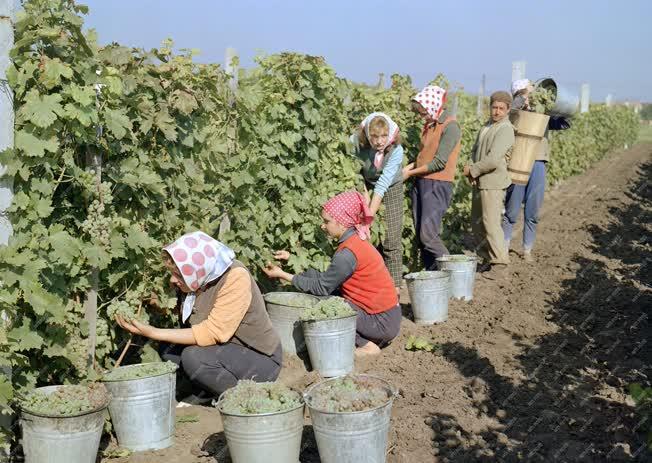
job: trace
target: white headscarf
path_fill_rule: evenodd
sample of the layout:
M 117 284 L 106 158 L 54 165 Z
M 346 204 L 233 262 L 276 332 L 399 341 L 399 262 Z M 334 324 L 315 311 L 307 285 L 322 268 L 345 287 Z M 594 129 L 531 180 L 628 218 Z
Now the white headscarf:
M 519 91 L 527 88 L 531 85 L 529 79 L 520 79 L 513 82 L 511 87 L 511 91 L 512 95 L 514 95 Z
M 182 323 L 187 320 L 193 309 L 196 297 L 196 291 L 223 275 L 233 262 L 236 254 L 230 248 L 201 231 L 197 231 L 185 234 L 163 249 L 169 253 L 187 285 L 192 291 L 185 296 L 182 312 Z
M 389 116 L 381 112 L 374 112 L 370 114 L 361 122 L 360 126 L 364 131 L 368 141 L 370 139 L 369 128 L 371 121 L 378 117 L 379 117 L 385 120 L 389 129 L 387 143 L 377 151 L 374 157 L 374 165 L 377 169 L 381 169 L 384 156 L 384 150 L 390 145 L 396 141 L 399 133 L 399 127 Z

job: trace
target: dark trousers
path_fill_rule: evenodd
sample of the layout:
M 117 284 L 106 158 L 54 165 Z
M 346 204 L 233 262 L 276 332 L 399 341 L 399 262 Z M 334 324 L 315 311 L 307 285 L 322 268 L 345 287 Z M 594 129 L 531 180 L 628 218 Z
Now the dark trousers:
M 251 379 L 258 382 L 274 381 L 278 376 L 281 368 L 282 356 L 282 350 L 280 345 L 271 357 L 238 344 L 228 343 L 209 346 L 188 346 L 165 343 L 161 343 L 159 351 L 162 359 L 171 361 L 180 366 L 180 369 L 196 387 L 217 397 L 226 390 L 236 385 L 239 379 Z
M 400 304 L 390 310 L 379 314 L 370 314 L 350 302 L 348 303 L 357 312 L 356 325 L 356 347 L 360 347 L 366 345 L 370 340 L 380 347 L 388 345 L 398 334 L 400 330 L 400 325 L 402 317 L 402 313 Z
M 413 217 L 417 239 L 425 269 L 430 270 L 436 270 L 436 258 L 449 253 L 440 236 L 442 219 L 452 200 L 453 186 L 451 182 L 421 178 L 417 178 L 411 191 Z

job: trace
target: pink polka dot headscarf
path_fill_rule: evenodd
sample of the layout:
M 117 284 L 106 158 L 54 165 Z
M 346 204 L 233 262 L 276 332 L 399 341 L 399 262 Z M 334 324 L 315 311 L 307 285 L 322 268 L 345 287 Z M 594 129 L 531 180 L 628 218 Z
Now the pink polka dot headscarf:
M 373 216 L 370 211 L 363 195 L 356 191 L 348 191 L 339 194 L 327 201 L 323 206 L 323 210 L 331 216 L 339 223 L 344 226 L 350 228 L 355 228 L 359 237 L 364 240 L 370 238 L 370 226 L 373 221 Z
M 205 233 L 200 231 L 185 234 L 163 249 L 168 252 L 181 274 L 186 284 L 192 291 L 185 298 L 183 309 L 183 322 L 188 318 L 194 305 L 196 291 L 223 275 L 233 262 L 235 257 L 234 251 Z
M 421 104 L 426 110 L 432 120 L 436 121 L 442 113 L 447 96 L 447 91 L 439 86 L 433 86 L 431 85 L 424 88 L 412 98 L 414 100 Z

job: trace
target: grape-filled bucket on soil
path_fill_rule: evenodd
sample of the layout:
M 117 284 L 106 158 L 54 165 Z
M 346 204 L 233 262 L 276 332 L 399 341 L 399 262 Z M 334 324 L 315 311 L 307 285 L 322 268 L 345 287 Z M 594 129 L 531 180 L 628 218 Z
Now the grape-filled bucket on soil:
M 354 360 L 356 325 L 356 313 L 340 298 L 329 298 L 321 301 L 311 311 L 305 311 L 302 317 L 302 326 L 312 368 L 318 371 L 322 377 L 333 377 L 343 375 L 352 372 L 354 367 Z
M 272 323 L 281 340 L 283 351 L 287 353 L 294 354 L 302 352 L 306 349 L 304 336 L 300 321 L 300 317 L 303 309 L 310 308 L 320 301 L 314 296 L 300 293 L 290 292 L 273 292 L 264 295 L 267 310 Z
M 300 394 L 276 383 L 255 383 L 251 381 L 241 381 L 237 386 L 224 392 L 220 397 L 216 405 L 221 415 L 226 439 L 232 463 L 298 463 L 301 446 L 301 440 L 304 422 L 304 403 Z
M 473 299 L 473 292 L 475 280 L 477 264 L 477 257 L 473 256 L 468 256 L 461 254 L 445 255 L 437 259 L 439 269 L 443 271 L 451 271 L 450 297 L 461 300 L 470 301 Z
M 103 388 L 104 393 L 98 396 L 84 407 L 74 411 L 68 410 L 65 416 L 58 415 L 52 405 L 45 404 L 38 410 L 34 410 L 21 404 L 21 412 L 20 423 L 22 430 L 22 443 L 26 463 L 95 463 L 104 425 L 104 412 L 109 402 L 109 396 Z M 61 386 L 57 385 L 38 388 L 33 393 L 49 396 L 56 393 L 60 393 L 67 388 L 78 388 L 82 386 Z M 76 391 L 73 398 L 80 399 L 80 393 Z
M 172 446 L 175 426 L 175 413 L 176 365 L 170 362 L 156 362 L 119 367 L 104 376 L 103 382 L 112 396 L 109 411 L 119 445 L 133 451 L 161 449 Z
M 451 272 L 447 270 L 442 271 L 429 271 L 412 273 L 405 276 L 415 323 L 424 325 L 445 322 L 448 317 L 448 304 L 450 293 L 450 288 Z
M 386 381 L 367 375 L 351 375 L 343 377 L 327 379 L 311 386 L 304 392 L 304 399 L 309 410 L 320 457 L 321 463 L 380 463 L 385 462 L 392 403 L 397 394 L 395 389 Z

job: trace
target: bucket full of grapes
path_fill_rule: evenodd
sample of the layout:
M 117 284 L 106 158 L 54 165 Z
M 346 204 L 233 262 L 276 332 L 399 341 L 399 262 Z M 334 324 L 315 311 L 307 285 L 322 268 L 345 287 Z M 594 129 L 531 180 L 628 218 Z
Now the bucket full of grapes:
M 321 381 L 309 387 L 304 393 L 304 399 L 309 411 L 320 456 L 321 463 L 382 463 L 386 461 L 386 451 L 390 426 L 391 407 L 398 392 L 391 385 L 382 379 L 367 375 L 350 375 Z
M 305 294 L 292 292 L 272 292 L 264 295 L 267 310 L 272 324 L 279 335 L 282 345 L 283 351 L 290 354 L 300 353 L 306 349 L 303 331 L 301 326 L 300 317 L 304 309 L 310 308 L 320 301 L 317 297 Z
M 234 387 L 224 392 L 220 397 L 216 405 L 221 415 L 228 448 L 233 463 L 299 463 L 299 458 L 304 420 L 304 402 L 300 394 L 278 383 L 270 382 L 257 383 L 250 380 L 242 380 Z
M 110 397 L 105 387 L 99 383 L 92 383 L 87 386 L 77 385 L 58 385 L 38 388 L 19 401 L 20 414 L 20 425 L 22 429 L 24 454 L 26 463 L 95 463 L 104 425 L 104 412 L 109 403 Z
M 165 448 L 172 445 L 175 426 L 175 397 L 177 365 L 171 362 L 153 362 L 119 367 L 104 375 L 102 381 L 112 396 L 109 411 L 119 445 L 133 451 L 139 451 Z
M 313 307 L 304 311 L 301 316 L 303 331 L 312 367 L 324 377 L 331 377 L 343 375 L 353 371 L 354 363 L 356 324 L 356 313 L 344 299 L 337 297 L 330 297 L 322 300 Z

